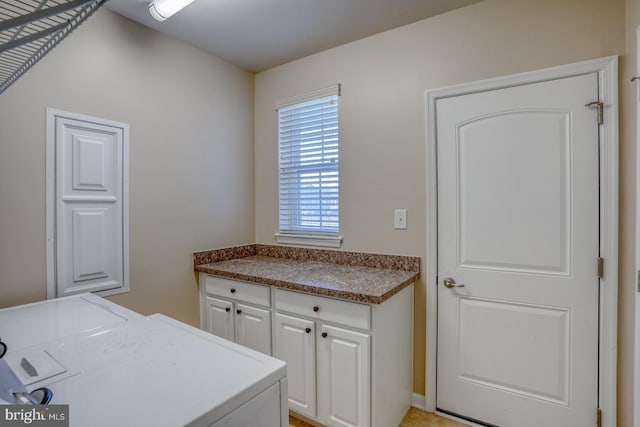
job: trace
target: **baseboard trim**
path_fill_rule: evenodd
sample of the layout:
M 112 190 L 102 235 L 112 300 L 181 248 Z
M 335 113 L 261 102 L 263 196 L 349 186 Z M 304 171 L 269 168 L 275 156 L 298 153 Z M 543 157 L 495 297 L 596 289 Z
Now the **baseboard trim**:
M 417 393 L 413 393 L 411 406 L 421 410 L 425 411 L 426 406 L 425 403 L 425 396 Z

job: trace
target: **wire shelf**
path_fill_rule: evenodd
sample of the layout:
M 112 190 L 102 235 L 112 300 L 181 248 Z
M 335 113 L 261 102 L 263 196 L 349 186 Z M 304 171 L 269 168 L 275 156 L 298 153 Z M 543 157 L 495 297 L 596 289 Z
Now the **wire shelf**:
M 4 91 L 96 10 L 108 0 L 0 0 L 0 94 Z

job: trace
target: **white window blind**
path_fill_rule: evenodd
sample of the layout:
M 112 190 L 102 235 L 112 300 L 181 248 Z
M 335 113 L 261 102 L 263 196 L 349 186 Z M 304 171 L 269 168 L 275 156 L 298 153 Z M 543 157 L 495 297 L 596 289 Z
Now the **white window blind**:
M 279 128 L 279 223 L 281 232 L 300 233 L 324 233 L 337 234 L 339 230 L 339 139 L 338 116 L 338 98 L 337 90 L 335 94 L 297 102 L 278 108 Z

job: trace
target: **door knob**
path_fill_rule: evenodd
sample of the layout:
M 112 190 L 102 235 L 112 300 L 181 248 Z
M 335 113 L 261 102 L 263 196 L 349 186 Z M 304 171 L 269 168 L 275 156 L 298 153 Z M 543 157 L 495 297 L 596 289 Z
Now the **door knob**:
M 455 280 L 452 278 L 445 278 L 443 282 L 446 288 L 465 287 L 465 285 L 463 284 L 456 284 Z

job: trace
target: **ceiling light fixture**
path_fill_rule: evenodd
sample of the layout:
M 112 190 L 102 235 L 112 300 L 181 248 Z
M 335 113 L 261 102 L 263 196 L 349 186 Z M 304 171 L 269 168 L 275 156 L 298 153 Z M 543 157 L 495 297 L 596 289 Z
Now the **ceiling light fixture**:
M 170 17 L 193 2 L 195 0 L 155 0 L 150 3 L 148 7 L 150 13 L 153 18 L 159 21 L 163 21 Z

